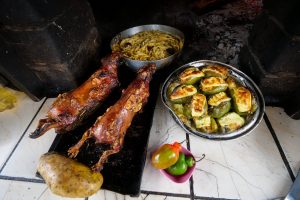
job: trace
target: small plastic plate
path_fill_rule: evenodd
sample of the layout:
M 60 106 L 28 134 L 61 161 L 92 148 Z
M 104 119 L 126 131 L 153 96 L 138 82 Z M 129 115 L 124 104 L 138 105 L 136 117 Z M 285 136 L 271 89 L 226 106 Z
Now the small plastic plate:
M 183 183 L 190 179 L 190 178 L 192 175 L 195 169 L 196 163 L 196 161 L 195 163 L 192 167 L 188 167 L 188 168 L 185 174 L 177 176 L 175 176 L 170 174 L 165 170 L 161 169 L 160 172 L 165 176 L 172 181 L 176 183 Z M 192 156 L 194 160 L 195 160 L 194 155 L 193 157 L 192 153 L 182 146 L 181 148 L 181 152 L 185 154 L 185 156 Z

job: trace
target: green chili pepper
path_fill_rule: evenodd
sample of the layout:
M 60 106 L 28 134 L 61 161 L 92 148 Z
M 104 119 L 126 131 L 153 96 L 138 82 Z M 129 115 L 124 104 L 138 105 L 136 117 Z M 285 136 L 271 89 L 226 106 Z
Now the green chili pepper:
M 184 174 L 187 170 L 188 166 L 185 160 L 185 156 L 184 153 L 180 152 L 179 157 L 176 163 L 173 165 L 167 168 L 167 172 L 171 174 L 171 175 L 175 175 L 175 176 Z
M 190 167 L 194 166 L 195 162 L 195 161 L 192 156 L 188 156 L 190 157 L 186 157 L 185 161 L 188 167 Z

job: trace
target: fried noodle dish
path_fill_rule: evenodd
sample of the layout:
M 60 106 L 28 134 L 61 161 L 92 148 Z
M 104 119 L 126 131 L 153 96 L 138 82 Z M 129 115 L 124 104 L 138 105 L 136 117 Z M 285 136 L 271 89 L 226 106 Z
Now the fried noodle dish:
M 183 45 L 183 41 L 179 38 L 170 34 L 160 31 L 153 30 L 149 31 L 144 31 L 136 34 L 132 36 L 121 40 L 117 43 L 113 45 L 112 50 L 115 52 L 121 52 L 125 56 L 131 59 L 136 60 L 157 60 L 165 58 L 177 52 L 181 49 Z

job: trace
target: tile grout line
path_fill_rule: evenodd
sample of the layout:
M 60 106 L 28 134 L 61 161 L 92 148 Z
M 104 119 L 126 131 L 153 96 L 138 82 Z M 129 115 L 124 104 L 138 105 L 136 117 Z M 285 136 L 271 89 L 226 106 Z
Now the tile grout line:
M 230 200 L 232 199 L 220 198 L 209 197 L 199 196 L 195 196 L 194 191 L 194 186 L 193 188 L 194 183 L 193 181 L 193 177 L 192 175 L 189 181 L 190 187 L 190 199 L 192 200 L 196 199 L 211 200 Z M 190 152 L 191 151 L 190 144 L 190 138 L 188 133 L 186 133 L 187 148 Z
M 293 183 L 295 180 L 295 176 L 290 166 L 285 154 L 281 145 L 276 135 L 276 133 L 273 128 L 270 121 L 269 122 L 269 118 L 268 118 L 266 113 L 264 113 L 264 119 L 267 126 L 273 138 L 278 149 L 282 159 L 289 174 L 291 179 L 292 179 Z
M 4 163 L 0 170 L 0 174 L 1 174 L 7 163 L 15 151 L 19 144 L 21 142 L 30 126 L 45 103 L 47 99 L 47 97 L 41 105 L 40 105 L 39 109 L 38 109 L 33 117 L 26 128 L 21 136 L 17 142 L 13 149 Z
M 194 192 L 193 187 L 194 189 L 193 182 L 193 176 L 191 176 L 191 178 L 189 180 L 190 192 L 190 196 L 191 200 L 194 200 Z M 190 139 L 188 133 L 186 133 L 187 148 L 190 152 L 191 151 L 190 144 Z
M 239 200 L 237 199 L 220 198 L 210 197 L 199 196 L 195 196 L 195 199 L 198 200 L 196 199 L 203 200 Z
M 36 183 L 45 184 L 44 180 L 40 179 L 36 179 L 21 177 L 14 177 L 2 175 L 0 175 L 0 180 L 9 180 L 14 181 L 27 182 Z M 145 190 L 141 190 L 141 193 L 146 194 L 159 195 L 164 196 L 177 197 L 190 198 L 190 195 L 188 194 L 170 193 L 163 192 L 149 191 Z M 232 200 L 234 199 L 219 198 L 209 197 L 199 196 L 195 196 L 196 199 L 200 199 L 215 200 Z M 86 197 L 85 200 L 88 200 L 88 197 Z
M 41 179 L 28 178 L 22 177 L 12 177 L 10 176 L 0 175 L 0 180 L 6 180 L 19 181 L 24 182 L 39 183 L 45 183 L 45 181 Z
M 5 162 L 0 170 L 0 180 L 4 180 L 19 181 L 23 182 L 40 183 L 45 184 L 45 181 L 41 179 L 28 178 L 22 177 L 17 177 L 1 175 L 1 174 L 5 167 L 7 163 L 10 159 L 12 155 L 15 151 L 19 144 L 21 142 L 30 126 L 44 105 L 48 98 L 46 98 L 42 103 L 31 120 L 21 136 Z M 220 198 L 197 196 L 194 195 L 193 186 L 193 177 L 191 177 L 190 182 L 190 195 L 186 194 L 172 193 L 161 192 L 151 191 L 141 190 L 141 193 L 147 194 L 158 195 L 176 197 L 190 198 L 191 200 L 195 199 L 216 200 L 234 200 L 232 199 Z M 186 137 L 187 147 L 189 151 L 190 149 L 190 143 L 189 136 L 186 132 Z M 282 152 L 283 151 L 280 145 L 279 140 L 278 142 Z M 90 199 L 86 197 L 85 200 L 86 200 Z M 290 171 L 291 169 L 288 163 Z M 278 141 L 276 134 L 275 136 Z M 275 133 L 273 129 L 272 129 L 274 133 L 275 134 Z M 271 133 L 273 132 L 270 129 Z M 270 123 L 271 129 L 272 127 Z M 269 126 L 268 127 L 270 130 Z
M 159 192 L 153 191 L 141 190 L 141 193 L 149 195 L 157 195 L 173 197 L 177 197 L 190 198 L 190 195 L 186 194 L 173 193 Z M 195 196 L 194 195 L 195 199 L 212 200 L 237 200 L 235 199 L 219 198 L 211 197 L 199 196 Z
M 191 176 L 190 180 L 189 178 L 190 190 L 190 196 L 191 200 L 194 200 L 195 198 L 193 187 L 194 187 L 193 184 L 194 183 L 193 180 L 193 176 Z
M 188 194 L 170 193 L 163 192 L 149 191 L 145 190 L 141 190 L 141 193 L 149 195 L 149 194 L 152 195 L 159 195 L 164 196 L 177 197 L 190 198 L 190 195 Z

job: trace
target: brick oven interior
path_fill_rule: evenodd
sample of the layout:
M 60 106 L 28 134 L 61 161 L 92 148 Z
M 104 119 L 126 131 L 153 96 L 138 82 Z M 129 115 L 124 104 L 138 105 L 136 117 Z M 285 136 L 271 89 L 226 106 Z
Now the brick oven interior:
M 77 33 L 78 39 L 82 36 L 89 37 L 85 44 L 89 44 L 89 48 L 75 45 L 68 46 L 65 42 L 55 43 L 74 52 L 84 49 L 87 53 L 75 58 L 69 58 L 61 51 L 54 51 L 56 55 L 45 55 L 51 58 L 54 63 L 52 69 L 57 67 L 56 74 L 61 72 L 61 66 L 68 68 L 73 65 L 81 65 L 86 64 L 85 57 L 94 60 L 110 52 L 109 45 L 111 38 L 119 32 L 127 28 L 143 24 L 163 24 L 173 26 L 183 31 L 186 39 L 184 48 L 184 52 L 173 66 L 177 66 L 194 60 L 205 59 L 216 60 L 230 64 L 240 69 L 251 77 L 256 82 L 263 93 L 267 105 L 274 105 L 284 107 L 286 112 L 295 119 L 300 119 L 300 83 L 299 79 L 300 73 L 299 63 L 300 59 L 300 25 L 298 21 L 300 13 L 296 11 L 299 6 L 299 1 L 295 0 L 284 1 L 260 0 L 196 0 L 182 1 L 178 0 L 150 1 L 124 1 L 118 0 L 102 2 L 95 0 L 89 0 L 94 17 L 86 13 L 84 7 L 73 10 L 82 14 L 77 16 L 86 24 L 87 33 Z M 25 83 L 21 84 L 10 75 L 14 71 L 5 69 L 5 64 L 13 62 L 1 57 L 0 62 L 0 74 L 1 82 L 12 85 L 24 91 L 36 100 L 44 96 L 54 96 L 77 85 L 88 76 L 79 67 L 75 73 L 70 73 L 68 84 L 61 82 L 66 87 L 51 86 L 44 81 L 38 82 L 39 79 L 55 80 L 53 74 L 51 79 L 50 74 L 40 70 L 45 68 L 45 62 L 33 62 L 39 66 L 33 69 L 33 75 L 41 88 L 30 88 L 31 86 Z M 19 61 L 13 65 L 17 65 L 26 58 L 26 63 L 31 63 L 27 60 L 34 60 L 35 56 L 17 52 L 22 50 L 19 44 L 35 36 L 21 37 L 15 28 L 4 20 L 0 25 L 0 42 L 6 45 L 18 55 L 24 55 Z M 50 28 L 45 31 L 51 37 L 43 39 L 52 41 L 59 38 L 51 34 L 52 30 Z M 47 87 L 51 88 L 48 93 L 39 93 Z M 31 71 L 26 75 L 30 78 Z M 81 5 L 74 3 L 73 7 Z M 33 55 L 40 53 L 32 51 Z M 55 23 L 51 22 L 51 26 L 55 26 Z M 95 22 L 88 20 L 94 18 Z M 2 12 L 8 15 L 10 12 Z M 91 21 L 90 25 L 85 21 Z M 38 40 L 30 40 L 34 43 Z M 6 52 L 3 46 L 2 52 Z M 58 31 L 64 32 L 57 27 Z M 98 36 L 97 43 L 94 42 Z M 9 2 L 5 5 L 9 7 Z M 66 19 L 63 23 L 68 23 Z M 67 62 L 67 66 L 62 65 Z M 41 4 L 36 6 L 45 6 Z

